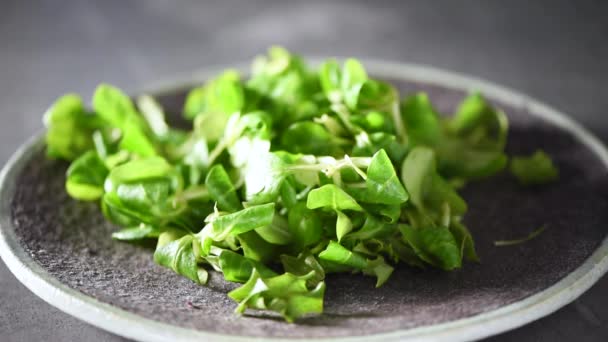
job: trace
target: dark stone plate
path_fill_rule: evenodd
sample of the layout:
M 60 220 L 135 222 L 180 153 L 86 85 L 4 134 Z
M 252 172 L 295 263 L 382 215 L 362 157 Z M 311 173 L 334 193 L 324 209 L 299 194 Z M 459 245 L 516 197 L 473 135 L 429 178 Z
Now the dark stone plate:
M 444 337 L 449 329 L 467 326 L 466 335 L 451 336 L 455 339 L 477 338 L 516 326 L 546 314 L 565 304 L 586 289 L 604 271 L 606 258 L 596 260 L 603 265 L 581 267 L 600 246 L 605 237 L 608 220 L 608 196 L 606 163 L 598 153 L 604 153 L 602 148 L 582 142 L 579 131 L 568 129 L 560 119 L 555 124 L 532 113 L 546 109 L 515 94 L 504 95 L 503 90 L 468 79 L 460 79 L 458 88 L 488 87 L 493 101 L 507 113 L 511 124 L 508 147 L 508 153 L 530 153 L 539 148 L 545 149 L 556 161 L 561 173 L 560 182 L 533 189 L 520 187 L 508 173 L 468 185 L 463 193 L 471 208 L 465 220 L 473 233 L 481 260 L 480 264 L 468 263 L 461 270 L 450 272 L 399 267 L 383 287 L 376 289 L 372 278 L 359 275 L 332 275 L 328 277 L 325 310 L 322 316 L 305 318 L 297 324 L 287 324 L 273 316 L 252 312 L 240 317 L 233 313 L 235 305 L 225 294 L 236 285 L 224 282 L 220 274 L 212 274 L 209 286 L 200 286 L 154 263 L 150 247 L 113 241 L 109 235 L 117 228 L 105 222 L 96 204 L 76 202 L 68 197 L 64 190 L 65 162 L 46 160 L 41 143 L 34 143 L 5 176 L 2 200 L 5 205 L 2 237 L 6 240 L 14 239 L 19 246 L 3 247 L 2 255 L 18 278 L 23 269 L 11 266 L 12 253 L 51 286 L 41 290 L 36 281 L 24 276 L 19 278 L 35 292 L 55 305 L 81 318 L 122 335 L 149 340 L 154 338 L 144 334 L 166 326 L 146 327 L 147 320 L 137 321 L 138 316 L 173 326 L 228 335 L 293 338 L 316 337 L 345 337 L 389 333 L 385 337 L 400 338 L 417 331 Z M 433 76 L 426 82 L 410 81 L 390 72 L 385 67 L 376 74 L 393 79 L 403 93 L 425 90 L 440 111 L 451 112 L 465 93 L 454 86 L 456 76 L 434 72 L 449 79 L 450 87 L 438 85 Z M 105 303 L 132 314 L 121 318 L 126 324 L 104 323 L 86 308 L 90 304 L 102 313 L 110 306 L 98 303 Z M 167 92 L 158 98 L 176 118 L 184 98 L 184 87 Z M 517 246 L 495 247 L 492 241 L 522 237 L 543 224 L 547 230 L 535 239 Z M 77 296 L 74 302 L 57 302 L 40 293 L 58 286 L 64 291 L 66 286 L 73 290 L 66 297 Z M 506 306 L 508 312 L 499 326 L 481 324 L 482 320 L 492 318 L 493 311 Z M 569 297 L 554 293 L 533 302 L 554 284 L 554 288 L 579 286 Z M 580 267 L 569 283 L 559 282 Z M 97 300 L 84 305 L 78 301 L 87 296 Z M 549 308 L 537 304 L 547 299 L 554 302 Z M 583 284 L 576 283 L 591 273 L 595 275 Z M 190 338 L 195 335 L 172 335 L 170 328 L 165 335 Z M 416 69 L 411 78 L 420 80 L 420 70 Z M 517 312 L 524 307 L 533 314 Z M 452 325 L 437 325 L 445 322 L 457 322 Z M 470 324 L 460 320 L 472 317 Z

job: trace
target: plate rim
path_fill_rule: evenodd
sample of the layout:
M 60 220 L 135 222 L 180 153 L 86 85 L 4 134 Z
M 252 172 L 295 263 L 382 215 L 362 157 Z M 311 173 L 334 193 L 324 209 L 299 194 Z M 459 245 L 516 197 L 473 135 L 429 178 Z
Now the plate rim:
M 22 145 L 9 159 L 0 173 L 0 256 L 17 279 L 31 291 L 48 303 L 66 313 L 95 326 L 124 337 L 142 341 L 164 341 L 168 339 L 179 341 L 211 340 L 216 341 L 236 342 L 256 340 L 291 341 L 299 338 L 257 337 L 230 335 L 181 327 L 149 319 L 100 301 L 62 283 L 47 272 L 28 254 L 19 242 L 10 218 L 10 204 L 15 185 L 14 180 L 30 157 L 44 146 L 43 132 L 39 132 Z M 316 341 L 402 341 L 406 340 L 427 341 L 460 341 L 480 339 L 513 329 L 545 316 L 570 303 L 593 285 L 608 269 L 608 237 L 605 237 L 600 246 L 577 268 L 555 284 L 531 296 L 497 309 L 453 321 L 407 329 L 401 329 L 372 335 L 319 338 Z M 385 61 L 377 59 L 360 59 L 370 73 L 377 76 L 426 83 L 465 91 L 478 90 L 489 98 L 514 107 L 525 109 L 529 114 L 545 120 L 570 133 L 593 153 L 608 168 L 608 151 L 601 141 L 586 129 L 565 114 L 518 91 L 479 78 L 425 65 Z M 222 66 L 214 66 L 165 80 L 143 88 L 153 94 L 159 94 L 203 81 L 216 72 L 226 68 Z M 247 64 L 239 63 L 235 69 L 245 71 Z M 321 58 L 307 58 L 315 64 L 319 62 Z

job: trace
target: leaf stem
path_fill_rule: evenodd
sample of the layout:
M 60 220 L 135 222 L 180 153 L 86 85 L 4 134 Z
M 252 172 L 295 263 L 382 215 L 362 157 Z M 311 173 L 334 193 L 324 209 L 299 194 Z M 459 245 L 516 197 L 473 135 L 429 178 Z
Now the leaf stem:
M 509 240 L 502 240 L 494 241 L 494 245 L 499 247 L 504 246 L 518 245 L 533 239 L 539 235 L 544 231 L 546 230 L 546 226 L 544 225 L 540 227 L 533 231 L 525 237 L 517 239 Z
M 398 95 L 391 107 L 391 113 L 395 126 L 397 136 L 398 136 L 401 143 L 407 143 L 407 136 L 405 130 L 404 124 L 401 116 L 398 98 Z

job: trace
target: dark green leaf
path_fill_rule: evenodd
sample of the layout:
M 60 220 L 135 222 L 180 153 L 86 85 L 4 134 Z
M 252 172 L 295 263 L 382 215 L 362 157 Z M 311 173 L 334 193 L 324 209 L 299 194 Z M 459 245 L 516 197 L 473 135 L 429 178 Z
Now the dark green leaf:
M 237 253 L 227 250 L 222 250 L 219 256 L 219 264 L 225 279 L 228 281 L 243 283 L 247 281 L 250 277 L 254 268 L 264 276 L 272 276 L 276 274 L 258 262 L 247 258 Z
M 400 225 L 400 229 L 406 242 L 408 243 L 419 257 L 426 262 L 434 266 L 439 267 L 445 270 L 450 270 L 461 267 L 461 250 L 454 237 L 448 228 L 440 227 L 435 227 L 415 228 L 405 225 Z
M 474 242 L 471 234 L 465 225 L 457 221 L 453 221 L 450 226 L 450 230 L 460 248 L 461 252 L 461 258 L 465 258 L 467 260 L 475 262 L 479 262 L 479 258 L 476 252 Z
M 280 246 L 272 244 L 263 239 L 254 231 L 248 231 L 248 232 L 241 234 L 237 237 L 239 241 L 245 257 L 266 264 L 274 262 L 278 256 Z
M 284 271 L 299 276 L 308 276 L 307 286 L 314 287 L 325 278 L 325 271 L 315 257 L 309 254 L 301 254 L 296 257 L 284 254 L 280 256 Z
M 321 219 L 319 217 L 315 212 L 307 208 L 306 204 L 299 202 L 288 211 L 288 219 L 289 229 L 293 238 L 293 242 L 296 246 L 297 250 L 301 248 L 314 245 L 320 241 L 323 232 Z
M 309 121 L 297 122 L 289 126 L 286 131 L 282 134 L 281 144 L 288 152 L 297 153 L 321 155 L 337 155 L 341 154 L 343 150 L 338 146 L 336 138 L 326 130 L 325 126 Z
M 395 233 L 398 225 L 385 222 L 381 220 L 370 215 L 366 218 L 365 222 L 362 227 L 358 230 L 349 234 L 348 237 L 349 240 L 368 240 L 374 238 L 384 238 L 389 236 Z
M 418 93 L 410 96 L 401 103 L 401 113 L 407 134 L 410 142 L 413 146 L 420 145 L 434 146 L 440 141 L 442 134 L 439 118 L 426 93 Z

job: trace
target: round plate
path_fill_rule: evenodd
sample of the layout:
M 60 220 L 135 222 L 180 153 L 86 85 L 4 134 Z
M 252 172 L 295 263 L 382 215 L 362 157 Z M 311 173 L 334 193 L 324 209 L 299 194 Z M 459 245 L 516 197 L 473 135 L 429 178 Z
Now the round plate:
M 221 276 L 212 275 L 209 286 L 198 286 L 188 280 L 154 264 L 150 247 L 112 241 L 109 233 L 117 228 L 105 222 L 96 204 L 76 202 L 68 197 L 63 188 L 67 163 L 45 159 L 42 136 L 35 137 L 14 154 L 2 172 L 0 195 L 0 254 L 15 276 L 41 298 L 64 311 L 96 326 L 129 338 L 147 341 L 197 341 L 210 339 L 221 341 L 248 341 L 253 338 L 278 339 L 309 338 L 356 341 L 418 340 L 448 341 L 477 339 L 514 328 L 548 314 L 569 303 L 591 286 L 608 268 L 608 243 L 605 239 L 608 220 L 607 172 L 608 154 L 605 148 L 588 132 L 559 112 L 516 92 L 476 79 L 422 66 L 363 61 L 371 75 L 394 82 L 404 93 L 426 91 L 440 112 L 451 112 L 469 89 L 479 90 L 506 112 L 511 121 L 508 153 L 530 153 L 539 148 L 545 149 L 557 161 L 561 176 L 558 183 L 534 189 L 520 187 L 507 173 L 469 185 L 463 193 L 471 209 L 464 220 L 473 232 L 482 263 L 467 263 L 461 270 L 450 272 L 399 267 L 383 287 L 374 289 L 374 279 L 358 275 L 328 276 L 324 315 L 302 319 L 296 324 L 287 324 L 275 317 L 253 312 L 241 317 L 233 313 L 235 305 L 225 294 L 236 285 L 222 281 Z M 187 89 L 214 73 L 202 72 L 183 80 L 167 84 L 153 93 L 176 119 Z M 517 246 L 495 247 L 492 241 L 522 237 L 542 225 L 547 226 L 546 231 L 535 239 Z

